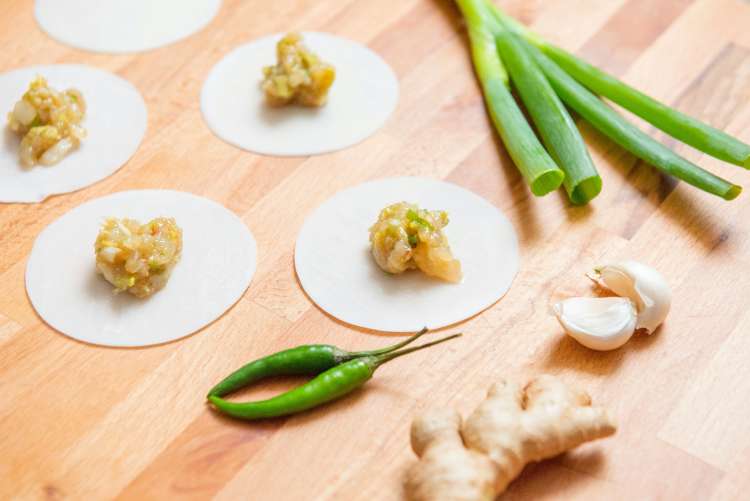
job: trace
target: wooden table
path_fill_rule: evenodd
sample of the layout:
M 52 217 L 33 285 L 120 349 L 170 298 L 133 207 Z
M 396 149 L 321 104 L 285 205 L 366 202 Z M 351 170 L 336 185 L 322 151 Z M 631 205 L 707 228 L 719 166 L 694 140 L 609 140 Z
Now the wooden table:
M 605 182 L 603 194 L 589 207 L 571 208 L 562 195 L 533 198 L 492 134 L 469 62 L 464 32 L 448 0 L 226 0 L 218 17 L 202 32 L 173 46 L 134 56 L 106 56 L 76 51 L 50 40 L 34 24 L 31 0 L 5 0 L 0 7 L 1 71 L 32 64 L 82 62 L 110 70 L 132 81 L 145 96 L 149 109 L 149 132 L 139 152 L 119 173 L 87 189 L 35 205 L 0 206 L 0 498 L 45 499 L 332 499 L 399 499 L 401 475 L 413 457 L 407 440 L 411 417 L 429 405 L 455 405 L 465 413 L 474 408 L 493 379 L 551 372 L 582 384 L 618 418 L 618 435 L 527 469 L 503 499 L 747 499 L 750 486 L 750 272 L 750 194 L 728 203 L 662 176 L 583 125 L 584 132 Z M 445 179 L 476 191 L 503 210 L 516 226 L 522 246 L 523 266 L 509 294 L 494 307 L 460 326 L 465 338 L 424 356 L 416 355 L 385 367 L 363 391 L 327 407 L 292 418 L 257 424 L 236 423 L 215 415 L 204 404 L 205 390 L 244 361 L 299 343 L 326 342 L 356 349 L 389 343 L 384 336 L 351 328 L 326 316 L 309 302 L 295 279 L 292 258 L 295 237 L 306 215 L 337 191 L 370 179 L 396 175 L 417 175 Z M 53 331 L 36 316 L 24 292 L 24 267 L 35 235 L 53 220 L 84 201 L 116 191 L 152 187 L 186 190 L 220 201 L 242 217 L 259 241 L 258 271 L 248 292 L 232 310 L 204 331 L 180 341 L 149 349 L 107 349 L 80 344 Z M 257 36 L 293 28 L 327 31 L 370 45 L 396 69 L 403 92 L 397 112 L 377 135 L 350 150 L 312 158 L 275 159 L 242 152 L 213 137 L 201 119 L 197 97 L 208 70 L 230 49 Z M 750 141 L 750 5 L 733 0 L 503 0 L 508 10 L 537 31 L 662 99 Z M 583 273 L 601 261 L 627 257 L 655 265 L 673 284 L 675 299 L 670 319 L 656 336 L 638 338 L 614 353 L 593 353 L 564 338 L 548 307 L 555 298 L 589 288 Z M 748 187 L 750 174 L 669 142 L 683 154 Z M 265 396 L 297 382 L 280 379 L 245 396 Z

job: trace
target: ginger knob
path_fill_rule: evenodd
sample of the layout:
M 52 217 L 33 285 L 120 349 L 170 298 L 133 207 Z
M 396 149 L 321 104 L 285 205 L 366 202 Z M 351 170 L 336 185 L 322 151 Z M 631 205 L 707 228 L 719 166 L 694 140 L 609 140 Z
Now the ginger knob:
M 411 429 L 411 441 L 413 450 L 421 459 L 407 474 L 406 489 L 409 498 L 418 501 L 469 501 L 484 500 L 491 501 L 495 497 L 494 480 L 496 476 L 496 467 L 487 456 L 465 448 L 460 433 L 461 417 L 454 409 L 436 409 L 427 412 L 413 421 Z
M 415 501 L 460 500 L 491 500 L 504 491 L 510 482 L 518 476 L 526 464 L 556 456 L 583 443 L 614 434 L 616 428 L 603 408 L 592 406 L 590 397 L 585 391 L 569 386 L 556 377 L 542 374 L 523 386 L 513 382 L 501 381 L 491 387 L 486 398 L 463 424 L 458 412 L 449 409 L 431 410 L 414 420 L 411 431 L 412 447 L 420 459 L 408 472 L 405 484 L 407 497 Z

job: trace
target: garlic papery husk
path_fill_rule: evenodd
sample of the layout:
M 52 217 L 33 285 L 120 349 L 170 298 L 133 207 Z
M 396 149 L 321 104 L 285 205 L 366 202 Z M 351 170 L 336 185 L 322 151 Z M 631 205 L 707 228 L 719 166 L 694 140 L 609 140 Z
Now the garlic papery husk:
M 636 307 L 630 299 L 622 297 L 589 298 L 582 297 L 568 299 L 555 304 L 553 308 L 559 321 L 566 333 L 588 348 L 601 351 L 614 350 L 625 344 L 635 332 L 637 317 Z
M 619 296 L 628 298 L 635 303 L 638 314 L 636 329 L 643 329 L 650 333 L 654 332 L 665 319 L 670 309 L 672 297 L 671 289 L 662 275 L 651 267 L 635 261 L 624 261 L 597 268 L 591 278 Z

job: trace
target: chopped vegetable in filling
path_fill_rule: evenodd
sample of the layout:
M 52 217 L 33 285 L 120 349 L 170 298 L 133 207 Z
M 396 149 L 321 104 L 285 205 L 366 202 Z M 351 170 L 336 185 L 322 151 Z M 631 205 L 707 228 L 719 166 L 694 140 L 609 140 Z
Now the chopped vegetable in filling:
M 140 298 L 148 297 L 165 286 L 174 267 L 180 259 L 182 246 L 182 232 L 173 218 L 155 218 L 143 226 L 133 219 L 108 218 L 103 224 L 95 243 L 96 265 L 98 272 L 115 287 L 116 292 L 127 291 Z
M 373 257 L 380 268 L 389 273 L 398 274 L 410 269 L 418 269 L 429 275 L 451 282 L 459 282 L 462 277 L 460 262 L 453 257 L 448 241 L 442 230 L 449 222 L 447 213 L 443 211 L 430 211 L 424 210 L 413 204 L 401 202 L 389 206 L 382 210 L 377 221 L 369 230 Z
M 30 167 L 39 164 L 50 166 L 56 164 L 70 152 L 78 147 L 81 141 L 86 135 L 86 130 L 80 125 L 85 116 L 86 104 L 79 90 L 71 89 L 59 92 L 49 86 L 45 78 L 38 76 L 31 83 L 28 90 L 16 104 L 8 116 L 8 124 L 11 130 L 22 136 L 19 152 L 21 163 L 25 166 Z
M 265 94 L 267 102 L 272 106 L 283 106 L 293 103 L 313 107 L 323 106 L 327 100 L 328 91 L 335 79 L 335 69 L 329 64 L 323 62 L 303 44 L 301 35 L 295 33 L 289 33 L 277 43 L 277 65 L 263 68 L 264 77 L 262 88 Z

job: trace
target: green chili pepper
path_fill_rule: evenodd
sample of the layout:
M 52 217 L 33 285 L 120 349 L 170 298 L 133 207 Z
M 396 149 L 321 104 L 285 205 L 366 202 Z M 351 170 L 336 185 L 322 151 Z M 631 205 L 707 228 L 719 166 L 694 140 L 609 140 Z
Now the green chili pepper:
M 209 396 L 209 400 L 219 411 L 232 417 L 249 420 L 277 417 L 305 411 L 341 397 L 357 389 L 369 380 L 381 365 L 397 357 L 438 344 L 457 337 L 462 334 L 455 334 L 423 345 L 382 354 L 361 356 L 332 367 L 305 384 L 267 400 L 237 403 L 227 401 L 214 395 Z
M 377 350 L 354 352 L 349 352 L 331 345 L 304 345 L 282 351 L 248 363 L 228 376 L 209 391 L 208 396 L 223 396 L 265 378 L 284 375 L 316 375 L 344 362 L 360 357 L 382 355 L 396 350 L 409 344 L 427 332 L 427 328 L 399 343 Z

